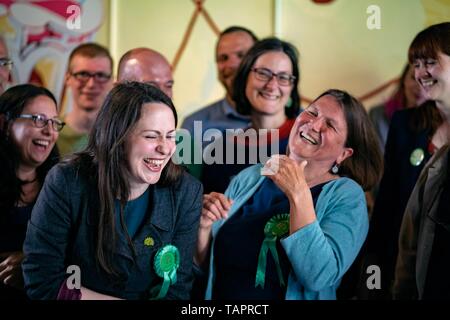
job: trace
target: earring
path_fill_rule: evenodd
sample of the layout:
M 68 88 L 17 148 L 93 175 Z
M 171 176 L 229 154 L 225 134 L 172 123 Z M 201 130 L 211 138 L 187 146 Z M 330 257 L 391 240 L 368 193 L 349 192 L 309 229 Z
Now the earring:
M 285 106 L 286 108 L 290 108 L 292 106 L 293 102 L 291 97 L 290 96 Z
M 339 168 L 337 164 L 336 163 L 332 166 L 331 171 L 333 174 L 337 174 L 339 170 Z

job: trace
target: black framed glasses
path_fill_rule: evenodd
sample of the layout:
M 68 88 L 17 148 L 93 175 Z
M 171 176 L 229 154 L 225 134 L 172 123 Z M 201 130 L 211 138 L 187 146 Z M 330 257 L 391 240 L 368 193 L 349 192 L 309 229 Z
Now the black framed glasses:
M 65 122 L 61 121 L 62 120 L 56 118 L 48 119 L 46 116 L 37 114 L 36 115 L 30 114 L 22 114 L 18 116 L 15 118 L 27 119 L 31 119 L 34 123 L 37 128 L 43 128 L 47 126 L 48 122 L 51 122 L 53 130 L 57 131 L 58 132 L 62 130 L 65 125 Z
M 275 73 L 270 70 L 266 68 L 253 68 L 251 69 L 255 74 L 256 79 L 266 82 L 268 82 L 274 77 L 276 78 L 279 85 L 284 86 L 290 86 L 293 82 L 295 80 L 295 76 L 282 72 L 280 73 Z
M 1 68 L 5 68 L 9 70 L 11 70 L 13 65 L 13 61 L 11 59 L 7 58 L 0 58 L 0 66 Z
M 87 82 L 91 79 L 89 78 L 94 78 L 95 81 L 99 83 L 104 83 L 108 82 L 111 78 L 111 74 L 100 72 L 91 73 L 87 71 L 81 71 L 74 73 L 70 73 L 74 78 L 81 82 Z

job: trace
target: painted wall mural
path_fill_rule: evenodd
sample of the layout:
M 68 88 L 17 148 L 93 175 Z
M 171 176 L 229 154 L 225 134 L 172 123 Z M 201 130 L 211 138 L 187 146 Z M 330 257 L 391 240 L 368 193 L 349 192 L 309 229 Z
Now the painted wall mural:
M 214 54 L 218 31 L 231 25 L 243 25 L 253 30 L 260 38 L 275 35 L 293 43 L 299 48 L 301 74 L 300 91 L 303 98 L 303 105 L 326 88 L 337 87 L 347 90 L 363 100 L 367 108 L 376 105 L 388 97 L 394 88 L 398 76 L 405 62 L 408 45 L 416 33 L 428 25 L 447 20 L 450 15 L 450 0 L 226 0 L 14 0 L 0 0 L 0 32 L 4 35 L 16 66 L 13 71 L 14 82 L 40 82 L 50 88 L 60 99 L 64 90 L 64 73 L 70 51 L 79 43 L 95 40 L 108 47 L 116 63 L 123 53 L 134 47 L 145 46 L 160 51 L 173 63 L 175 83 L 174 100 L 181 118 L 201 107 L 222 97 L 224 93 L 217 76 Z
M 102 0 L 78 0 L 40 1 L 36 0 L 24 1 L 0 0 L 0 30 L 6 41 L 11 59 L 15 62 L 12 73 L 13 83 L 21 83 L 32 82 L 42 84 L 52 90 L 56 97 L 60 100 L 64 87 L 64 70 L 66 70 L 68 57 L 72 49 L 83 42 L 91 41 L 95 33 L 102 24 L 104 12 Z

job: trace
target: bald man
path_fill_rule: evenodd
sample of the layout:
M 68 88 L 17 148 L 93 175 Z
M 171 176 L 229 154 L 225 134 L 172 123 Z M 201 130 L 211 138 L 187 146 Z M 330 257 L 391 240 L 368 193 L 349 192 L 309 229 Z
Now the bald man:
M 12 66 L 12 62 L 8 57 L 8 53 L 7 49 L 6 44 L 3 38 L 0 35 L 0 94 L 2 94 L 5 90 L 9 81 L 10 73 Z
M 157 51 L 147 48 L 139 48 L 131 49 L 122 56 L 119 63 L 117 80 L 118 82 L 129 81 L 135 81 L 148 83 L 157 87 L 172 99 L 172 88 L 174 83 L 171 66 L 165 57 Z
M 172 99 L 173 94 L 172 90 L 174 82 L 172 73 L 172 69 L 169 63 L 165 57 L 157 51 L 147 48 L 142 47 L 140 48 L 131 49 L 122 56 L 119 62 L 117 77 L 117 83 L 128 81 L 135 81 L 148 83 L 157 87 Z M 191 163 L 184 163 L 189 172 L 195 176 L 198 176 L 201 167 Z M 180 141 L 180 136 L 177 134 L 177 145 Z

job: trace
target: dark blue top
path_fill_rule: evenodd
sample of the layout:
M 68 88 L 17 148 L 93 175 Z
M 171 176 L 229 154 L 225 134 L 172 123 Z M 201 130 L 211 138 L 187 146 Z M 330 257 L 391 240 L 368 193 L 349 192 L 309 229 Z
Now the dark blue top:
M 198 181 L 186 173 L 182 174 L 178 180 L 169 185 L 154 184 L 149 190 L 149 203 L 146 217 L 132 239 L 133 251 L 122 230 L 118 233 L 115 249 L 112 253 L 111 263 L 117 275 L 109 275 L 100 268 L 96 262 L 96 241 L 98 236 L 99 210 L 99 194 L 95 177 L 80 164 L 60 163 L 53 167 L 49 172 L 34 208 L 28 226 L 23 248 L 26 256 L 22 264 L 26 290 L 30 299 L 55 299 L 63 282 L 70 275 L 66 273 L 67 266 L 72 264 L 81 267 L 81 284 L 91 290 L 125 299 L 148 299 L 152 288 L 161 284 L 164 280 L 154 272 L 154 258 L 158 250 L 168 244 L 173 245 L 178 248 L 180 255 L 180 263 L 177 273 L 177 282 L 169 287 L 165 299 L 189 299 L 192 285 L 192 263 L 202 204 L 202 187 Z
M 25 238 L 28 222 L 30 218 L 34 203 L 24 207 L 15 207 L 9 212 L 0 216 L 0 252 L 7 252 L 22 251 L 22 249 Z M 0 300 L 21 300 L 26 299 L 25 292 L 3 284 L 3 282 L 0 282 Z
M 5 214 L 1 219 L 0 226 L 0 252 L 22 251 L 23 241 L 24 243 L 27 228 L 27 224 L 30 218 L 34 203 L 24 207 L 14 207 L 10 212 Z
M 372 299 L 387 294 L 394 280 L 395 266 L 398 253 L 398 242 L 401 224 L 407 203 L 418 178 L 424 166 L 432 155 L 429 151 L 429 142 L 430 128 L 419 131 L 412 126 L 412 119 L 418 116 L 419 108 L 410 108 L 395 112 L 391 121 L 385 151 L 383 176 L 381 180 L 372 215 L 367 241 L 367 249 L 371 259 L 370 264 L 377 264 L 382 271 L 381 290 L 371 290 Z M 413 165 L 410 160 L 411 154 L 417 149 L 421 149 L 425 157 L 419 165 Z
M 142 195 L 135 199 L 127 202 L 125 206 L 124 215 L 124 219 L 130 238 L 133 238 L 139 228 L 144 222 L 147 214 L 147 210 L 149 202 L 149 187 Z M 116 216 L 116 225 L 120 227 L 120 203 L 117 199 L 115 202 Z
M 295 121 L 295 119 L 289 119 L 278 129 L 278 140 L 270 140 L 260 131 L 247 131 L 255 129 L 248 128 L 244 134 L 237 135 L 239 138 L 233 135 L 227 135 L 210 144 L 203 152 L 204 158 L 204 162 L 202 166 L 201 181 L 204 188 L 204 193 L 217 192 L 224 193 L 230 182 L 233 177 L 246 168 L 257 163 L 264 163 L 274 154 L 285 154 L 289 139 L 289 135 Z M 215 163 L 208 163 L 204 156 L 216 160 Z
M 260 287 L 255 288 L 255 280 L 259 253 L 265 237 L 264 228 L 269 219 L 276 215 L 290 212 L 289 201 L 283 192 L 269 179 L 265 179 L 259 188 L 246 204 L 227 221 L 220 230 L 217 235 L 214 247 L 216 268 L 216 277 L 213 292 L 213 299 L 227 300 L 234 299 L 242 300 L 247 299 L 278 300 L 285 300 L 286 287 L 281 287 L 274 261 L 271 254 L 267 254 L 267 260 L 264 290 Z M 290 264 L 278 238 L 276 246 L 284 280 L 286 284 L 290 268 Z M 314 207 L 324 184 L 320 184 L 311 189 Z

